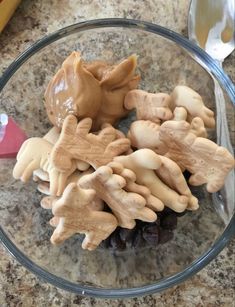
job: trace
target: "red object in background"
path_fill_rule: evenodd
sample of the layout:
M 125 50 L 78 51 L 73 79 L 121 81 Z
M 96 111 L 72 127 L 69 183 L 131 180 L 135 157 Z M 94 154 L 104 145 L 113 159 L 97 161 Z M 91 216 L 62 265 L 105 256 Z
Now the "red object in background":
M 22 144 L 27 138 L 26 134 L 24 132 L 15 122 L 10 116 L 8 119 L 8 123 L 5 128 L 5 132 L 2 140 L 0 140 L 0 158 L 15 158 Z M 0 129 L 4 129 L 1 126 Z

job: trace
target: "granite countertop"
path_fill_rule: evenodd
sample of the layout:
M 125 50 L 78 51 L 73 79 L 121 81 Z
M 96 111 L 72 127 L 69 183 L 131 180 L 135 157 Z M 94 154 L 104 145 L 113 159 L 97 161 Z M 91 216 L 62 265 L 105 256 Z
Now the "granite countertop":
M 37 278 L 18 263 L 1 245 L 0 247 L 0 307 L 23 306 L 98 306 L 169 306 L 233 306 L 234 298 L 234 280 L 235 276 L 234 263 L 234 256 L 235 238 L 220 254 L 217 258 L 195 276 L 185 282 L 162 293 L 139 298 L 122 300 L 105 300 L 83 297 L 63 291 L 52 286 Z M 23 0 L 20 6 L 0 37 L 0 73 L 23 51 L 38 39 L 55 30 L 73 23 L 89 19 L 109 17 L 122 17 L 140 19 L 156 23 L 167 27 L 182 34 L 187 36 L 187 16 L 189 0 L 174 1 L 170 0 L 112 0 L 108 1 L 98 0 L 83 0 L 77 1 L 69 0 L 51 1 L 41 0 L 35 1 Z M 235 52 L 225 60 L 224 67 L 231 78 L 235 80 L 234 62 Z

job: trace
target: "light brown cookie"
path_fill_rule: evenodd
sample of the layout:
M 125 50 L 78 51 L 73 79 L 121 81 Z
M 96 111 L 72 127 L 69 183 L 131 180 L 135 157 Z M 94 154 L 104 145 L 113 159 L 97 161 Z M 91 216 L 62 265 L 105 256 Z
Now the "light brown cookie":
M 110 123 L 103 123 L 101 127 L 101 131 L 102 130 L 106 128 L 110 128 L 110 127 L 114 129 L 116 134 L 116 139 L 126 138 L 124 137 L 126 137 L 124 133 L 120 130 L 119 129 L 115 129 Z
M 74 172 L 76 168 L 76 164 L 72 160 L 70 167 L 64 172 L 60 171 L 49 162 L 49 157 L 53 147 L 53 145 L 44 139 L 40 138 L 30 138 L 24 142 L 17 156 L 17 162 L 13 170 L 13 177 L 16 179 L 20 179 L 24 182 L 27 182 L 33 174 L 34 171 L 40 169 L 49 174 L 50 184 L 50 194 L 60 196 L 64 189 L 68 176 Z
M 115 129 L 115 131 L 116 135 L 116 139 L 122 139 L 127 137 L 125 135 L 121 130 L 117 129 L 116 130 L 111 124 L 107 123 L 103 123 L 105 124 L 102 124 L 101 128 L 102 130 L 108 127 L 113 127 L 111 128 Z M 130 148 L 129 148 L 126 153 L 122 153 L 125 154 L 129 154 L 133 152 L 134 151 Z
M 124 105 L 127 110 L 131 110 L 135 108 L 136 110 L 136 116 L 138 120 L 150 120 L 155 123 L 159 124 L 162 121 L 171 119 L 173 115 L 171 109 L 170 110 L 171 99 L 169 95 L 164 93 L 158 93 L 154 94 L 141 90 L 133 90 L 128 92 L 125 98 Z
M 48 172 L 46 172 L 41 169 L 36 169 L 38 170 L 33 171 L 33 181 L 38 182 L 38 181 L 42 181 L 49 182 L 50 181 Z
M 58 140 L 60 135 L 60 130 L 56 127 L 52 127 L 48 132 L 43 138 L 49 142 L 54 145 Z M 85 171 L 89 169 L 90 165 L 89 164 L 85 162 L 80 160 L 76 160 L 77 169 L 81 171 Z M 39 170 L 39 172 L 37 171 L 35 172 L 42 175 L 42 170 Z M 42 177 L 41 180 L 43 180 Z M 37 175 L 36 173 L 35 176 Z M 44 176 L 45 178 L 45 173 Z M 45 180 L 48 181 L 50 180 Z
M 147 201 L 141 196 L 139 194 L 127 192 L 123 189 L 126 185 L 126 180 L 122 177 L 116 174 L 113 174 L 112 168 L 108 166 L 101 166 L 93 173 L 89 175 L 83 177 L 79 180 L 79 184 L 82 188 L 93 189 L 95 190 L 99 198 L 105 201 L 107 205 L 111 208 L 116 217 L 118 221 L 118 225 L 122 227 L 130 229 L 134 228 L 136 223 L 134 219 L 139 219 L 148 222 L 154 222 L 157 218 L 156 214 L 151 210 L 145 206 Z
M 43 139 L 47 140 L 49 143 L 54 144 L 56 143 L 59 138 L 60 134 L 60 129 L 54 126 L 54 127 L 51 128 L 46 134 L 47 135 L 44 135 Z
M 152 195 L 150 191 L 146 186 L 140 185 L 136 183 L 136 176 L 134 172 L 129 169 L 124 168 L 122 164 L 117 162 L 112 161 L 107 165 L 112 168 L 114 174 L 117 174 L 121 176 L 126 180 L 126 184 L 124 188 L 125 191 L 130 192 L 136 193 L 142 196 L 146 199 L 146 206 L 151 209 L 155 211 L 161 211 L 164 209 L 164 205 L 161 200 Z
M 46 195 L 50 196 L 50 183 L 48 179 L 48 181 L 40 180 L 38 183 L 37 190 L 42 193 Z M 74 172 L 67 178 L 64 189 L 65 189 L 68 184 L 71 183 L 77 183 L 80 177 L 82 176 L 83 172 L 81 172 L 77 170 L 74 171 L 76 172 Z M 86 171 L 85 174 L 86 174 L 93 172 Z
M 70 114 L 65 120 L 62 129 L 59 140 L 54 147 L 50 157 L 52 164 L 62 171 L 65 171 L 71 168 L 72 161 L 78 159 L 86 162 L 95 168 L 97 168 L 102 165 L 105 165 L 111 161 L 112 161 L 113 157 L 127 151 L 130 147 L 130 142 L 128 139 L 124 138 L 116 140 L 116 134 L 115 129 L 108 127 L 104 129 L 97 135 L 89 133 L 93 121 L 89 118 L 81 120 L 78 124 L 76 117 Z
M 167 144 L 161 141 L 159 137 L 160 125 L 148 120 L 137 120 L 132 123 L 129 129 L 127 136 L 130 140 L 133 147 L 138 149 L 147 148 L 151 149 L 158 154 L 163 155 L 167 153 Z M 194 117 L 191 123 L 191 130 L 196 136 L 206 137 L 207 133 L 205 128 L 204 123 L 200 117 Z M 182 107 L 177 107 L 174 111 L 174 118 L 171 120 L 185 120 L 186 122 L 187 116 L 187 111 Z
M 163 154 L 167 152 L 167 148 L 164 142 L 160 141 L 159 137 L 160 125 L 152 122 L 148 120 L 139 120 L 133 122 L 130 127 L 127 136 L 130 140 L 133 147 L 139 149 L 144 148 L 148 148 L 159 154 Z
M 172 103 L 172 110 L 176 107 L 184 107 L 187 111 L 188 115 L 187 117 L 187 121 L 191 122 L 194 117 L 200 117 L 203 121 L 206 127 L 210 128 L 214 128 L 215 127 L 215 123 L 214 112 L 205 106 L 201 96 L 196 92 L 192 89 L 186 86 L 181 85 L 177 85 L 174 89 L 171 95 Z
M 190 124 L 191 126 L 191 132 L 195 134 L 196 136 L 201 137 L 207 137 L 207 133 L 203 120 L 199 117 L 194 117 L 191 122 Z M 181 120 L 187 121 L 188 114 L 186 109 L 183 107 L 176 107 L 173 112 L 174 116 L 172 120 L 180 121 Z
M 146 186 L 150 190 L 152 195 L 161 200 L 165 206 L 166 206 L 177 212 L 183 212 L 187 208 L 189 204 L 189 200 L 187 196 L 179 194 L 159 179 L 155 171 L 159 169 L 162 165 L 161 157 L 156 154 L 156 153 L 149 149 L 140 149 L 127 156 L 123 156 L 115 157 L 114 161 L 121 163 L 124 167 L 129 169 L 133 171 L 136 175 L 136 181 L 138 184 Z
M 75 183 L 77 184 L 79 179 L 88 174 L 91 174 L 95 170 L 91 168 L 86 171 L 82 172 L 76 171 L 68 177 L 67 182 L 66 180 L 65 188 L 71 183 Z M 41 181 L 38 183 L 37 190 L 43 194 L 50 196 L 50 184 L 49 182 Z M 95 195 L 94 199 L 93 200 L 90 204 L 90 207 L 94 210 L 102 211 L 104 207 L 104 202 L 99 198 Z M 41 205 L 44 209 L 47 204 L 45 206 L 44 204 L 46 200 L 48 204 L 48 200 L 50 199 L 52 200 L 56 198 L 53 196 L 46 198 L 45 196 L 41 201 Z M 51 208 L 51 206 L 47 208 Z
M 210 140 L 196 136 L 195 134 L 191 132 L 191 128 L 190 124 L 184 121 L 167 121 L 161 125 L 160 134 L 160 139 L 166 143 L 169 149 L 167 153 L 168 157 L 176 162 L 193 174 L 189 179 L 189 183 L 193 185 L 201 185 L 205 183 L 207 184 L 207 191 L 212 193 L 218 191 L 224 184 L 225 179 L 227 175 L 234 167 L 234 159 L 227 149 L 219 146 Z
M 38 183 L 37 186 L 37 190 L 41 193 L 45 195 L 50 196 L 50 182 L 48 181 L 42 181 L 40 180 L 36 182 Z
M 55 201 L 59 199 L 59 197 L 51 196 L 48 194 L 48 195 L 43 197 L 40 202 L 41 207 L 48 210 L 49 208 L 51 211 L 52 207 L 53 201 Z M 46 194 L 45 192 L 44 194 Z
M 89 117 L 94 118 L 96 117 L 101 105 L 101 88 L 98 80 L 89 72 L 85 69 L 79 52 L 73 51 L 66 59 L 56 74 L 49 83 L 45 93 L 45 105 L 48 117 L 54 126 L 61 127 L 65 118 L 69 114 L 73 114 L 79 118 Z
M 59 244 L 77 233 L 86 234 L 82 244 L 83 249 L 93 250 L 114 231 L 117 226 L 117 219 L 111 214 L 106 212 L 96 211 L 90 208 L 90 204 L 93 200 L 95 196 L 95 190 L 85 190 L 74 183 L 70 183 L 66 188 L 61 198 L 52 202 L 52 211 L 55 217 L 50 221 L 51 225 L 56 226 L 50 241 L 54 244 Z
M 199 208 L 198 201 L 198 199 L 194 196 L 192 194 L 189 188 L 181 170 L 177 163 L 166 157 L 162 156 L 159 155 L 160 158 L 162 163 L 160 167 L 155 171 L 158 177 L 169 187 L 177 192 L 181 195 L 184 195 L 188 197 L 188 204 L 187 209 L 191 210 L 195 210 Z
M 127 93 L 131 90 L 135 89 L 138 85 L 140 80 L 140 76 L 135 75 L 135 71 L 137 64 L 137 59 L 136 55 L 132 55 L 120 63 L 116 65 L 110 66 L 110 65 L 103 69 L 101 78 L 100 83 L 102 94 L 102 101 L 101 106 L 97 115 L 93 123 L 93 128 L 95 131 L 99 130 L 102 124 L 105 123 L 115 124 L 119 120 L 127 115 L 129 111 L 124 107 L 124 99 Z

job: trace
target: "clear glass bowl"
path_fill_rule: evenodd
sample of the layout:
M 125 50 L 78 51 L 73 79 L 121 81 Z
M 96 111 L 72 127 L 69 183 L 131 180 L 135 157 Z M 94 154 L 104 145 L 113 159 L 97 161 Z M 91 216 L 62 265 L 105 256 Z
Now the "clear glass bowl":
M 1 223 L 0 238 L 3 244 L 20 263 L 40 277 L 58 287 L 80 294 L 101 297 L 126 297 L 142 295 L 160 291 L 180 283 L 200 270 L 222 250 L 234 233 L 234 218 L 232 204 L 226 204 L 226 199 L 224 199 L 224 209 L 228 205 L 230 209 L 226 211 L 227 216 L 224 220 L 217 211 L 211 195 L 202 188 L 193 189 L 200 202 L 200 208 L 197 212 L 189 213 L 180 218 L 173 240 L 154 249 L 129 250 L 124 252 L 115 253 L 101 249 L 91 252 L 82 250 L 77 236 L 66 241 L 63 245 L 54 248 L 49 241 L 52 229 L 48 223 L 52 213 L 41 208 L 39 203 L 42 196 L 36 189 L 35 183 L 24 184 L 13 179 L 12 172 L 15 160 L 0 160 L 0 219 Z M 159 26 L 140 21 L 121 19 L 104 19 L 84 22 L 67 27 L 45 37 L 36 43 L 17 58 L 6 71 L 0 80 L 0 111 L 12 116 L 26 132 L 28 136 L 43 136 L 50 127 L 43 104 L 43 96 L 47 83 L 55 73 L 67 55 L 74 50 L 80 50 L 86 60 L 99 59 L 115 62 L 133 53 L 138 55 L 138 69 L 142 76 L 141 88 L 154 92 L 159 91 L 170 93 L 176 84 L 186 84 L 200 93 L 208 107 L 215 110 L 213 84 L 210 73 L 218 80 L 223 89 L 226 101 L 227 117 L 231 126 L 234 110 L 231 101 L 235 101 L 233 84 L 220 67 L 202 50 L 177 33 Z M 209 131 L 210 137 L 216 141 L 216 130 Z M 127 126 L 130 120 L 123 121 L 122 126 Z M 234 142 L 234 134 L 230 138 Z M 230 131 L 235 130 L 230 126 Z

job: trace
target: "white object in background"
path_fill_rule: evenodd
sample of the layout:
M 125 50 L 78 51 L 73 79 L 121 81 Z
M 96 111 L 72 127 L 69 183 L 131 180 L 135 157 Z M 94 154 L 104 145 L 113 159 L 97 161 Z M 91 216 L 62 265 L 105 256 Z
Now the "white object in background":
M 7 114 L 6 114 L 2 113 L 4 114 L 0 114 L 0 143 L 3 139 L 5 134 L 7 123 L 8 125 L 8 118 Z

